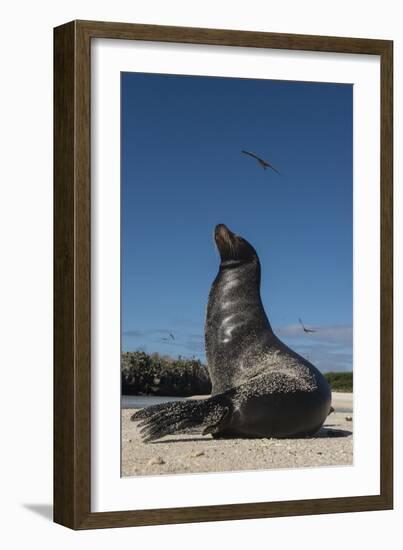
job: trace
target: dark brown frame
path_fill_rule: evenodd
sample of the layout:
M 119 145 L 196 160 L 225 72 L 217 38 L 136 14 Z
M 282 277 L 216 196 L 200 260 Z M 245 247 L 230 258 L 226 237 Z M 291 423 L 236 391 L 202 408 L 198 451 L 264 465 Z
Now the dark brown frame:
M 383 40 L 299 35 L 84 21 L 75 21 L 54 28 L 54 352 L 54 521 L 74 529 L 83 529 L 301 515 L 391 509 L 393 505 L 393 286 L 393 252 L 392 217 L 393 195 L 393 42 Z M 316 51 L 378 55 L 381 59 L 381 353 L 381 487 L 378 495 L 291 501 L 92 513 L 90 506 L 91 463 L 90 458 L 90 335 L 91 327 L 90 304 L 90 230 L 91 208 L 90 185 L 90 47 L 92 38 L 105 38 Z

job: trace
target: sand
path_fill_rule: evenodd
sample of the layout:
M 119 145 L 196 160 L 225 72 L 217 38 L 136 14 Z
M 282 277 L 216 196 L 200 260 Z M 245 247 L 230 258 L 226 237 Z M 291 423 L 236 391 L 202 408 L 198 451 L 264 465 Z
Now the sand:
M 151 443 L 146 444 L 142 442 L 136 425 L 129 420 L 136 408 L 122 408 L 122 476 L 217 472 L 265 469 L 312 467 L 339 465 L 351 465 L 353 461 L 353 432 L 352 394 L 344 393 L 333 393 L 332 402 L 336 412 L 329 415 L 325 424 L 317 435 L 311 438 L 297 439 L 235 439 L 219 440 L 197 434 L 170 435 Z

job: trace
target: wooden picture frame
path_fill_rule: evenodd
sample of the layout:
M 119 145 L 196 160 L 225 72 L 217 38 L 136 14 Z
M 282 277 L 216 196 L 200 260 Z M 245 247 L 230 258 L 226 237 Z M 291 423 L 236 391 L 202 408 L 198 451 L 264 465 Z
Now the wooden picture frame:
M 392 203 L 393 153 L 393 45 L 391 41 L 354 38 L 344 38 L 193 28 L 85 21 L 73 21 L 54 29 L 54 354 L 54 521 L 73 529 L 101 528 L 331 513 L 389 509 L 393 508 L 393 371 L 393 278 Z M 381 200 L 381 396 L 380 494 L 365 496 L 159 509 L 116 511 L 92 513 L 90 500 L 91 460 L 91 386 L 90 368 L 91 346 L 91 276 L 90 223 L 91 219 L 90 126 L 91 41 L 95 38 L 167 42 L 291 50 L 364 54 L 381 56 L 381 176 L 380 180 Z

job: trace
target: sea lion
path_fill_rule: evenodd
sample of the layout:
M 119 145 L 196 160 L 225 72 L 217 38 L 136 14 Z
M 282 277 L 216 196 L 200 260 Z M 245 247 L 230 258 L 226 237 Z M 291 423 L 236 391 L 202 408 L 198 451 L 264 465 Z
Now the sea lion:
M 209 295 L 205 328 L 205 339 L 208 368 L 212 383 L 212 396 L 203 400 L 173 402 L 157 405 L 138 411 L 131 417 L 131 421 L 141 421 L 140 427 L 144 441 L 151 441 L 169 434 L 175 434 L 198 429 L 204 434 L 210 433 L 215 437 L 279 438 L 309 436 L 316 433 L 323 424 L 331 408 L 331 392 L 327 381 L 318 369 L 279 340 L 273 332 L 261 301 L 260 290 L 261 271 L 259 259 L 255 250 L 246 240 L 230 231 L 224 224 L 218 224 L 215 229 L 215 240 L 221 259 L 219 271 L 212 285 Z

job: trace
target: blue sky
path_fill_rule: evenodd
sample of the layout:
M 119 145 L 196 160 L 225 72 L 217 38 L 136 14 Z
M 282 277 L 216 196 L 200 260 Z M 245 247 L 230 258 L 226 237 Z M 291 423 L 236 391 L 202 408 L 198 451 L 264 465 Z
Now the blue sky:
M 352 85 L 130 73 L 122 73 L 122 347 L 124 351 L 137 350 L 204 359 L 204 319 L 209 289 L 218 269 L 219 257 L 213 242 L 213 231 L 216 223 L 222 223 L 251 242 L 258 252 L 262 267 L 262 299 L 271 324 L 278 336 L 324 371 L 352 369 Z M 253 159 L 240 153 L 242 149 L 253 151 L 274 165 L 281 174 L 262 169 Z M 307 336 L 298 324 L 298 317 L 318 331 Z

